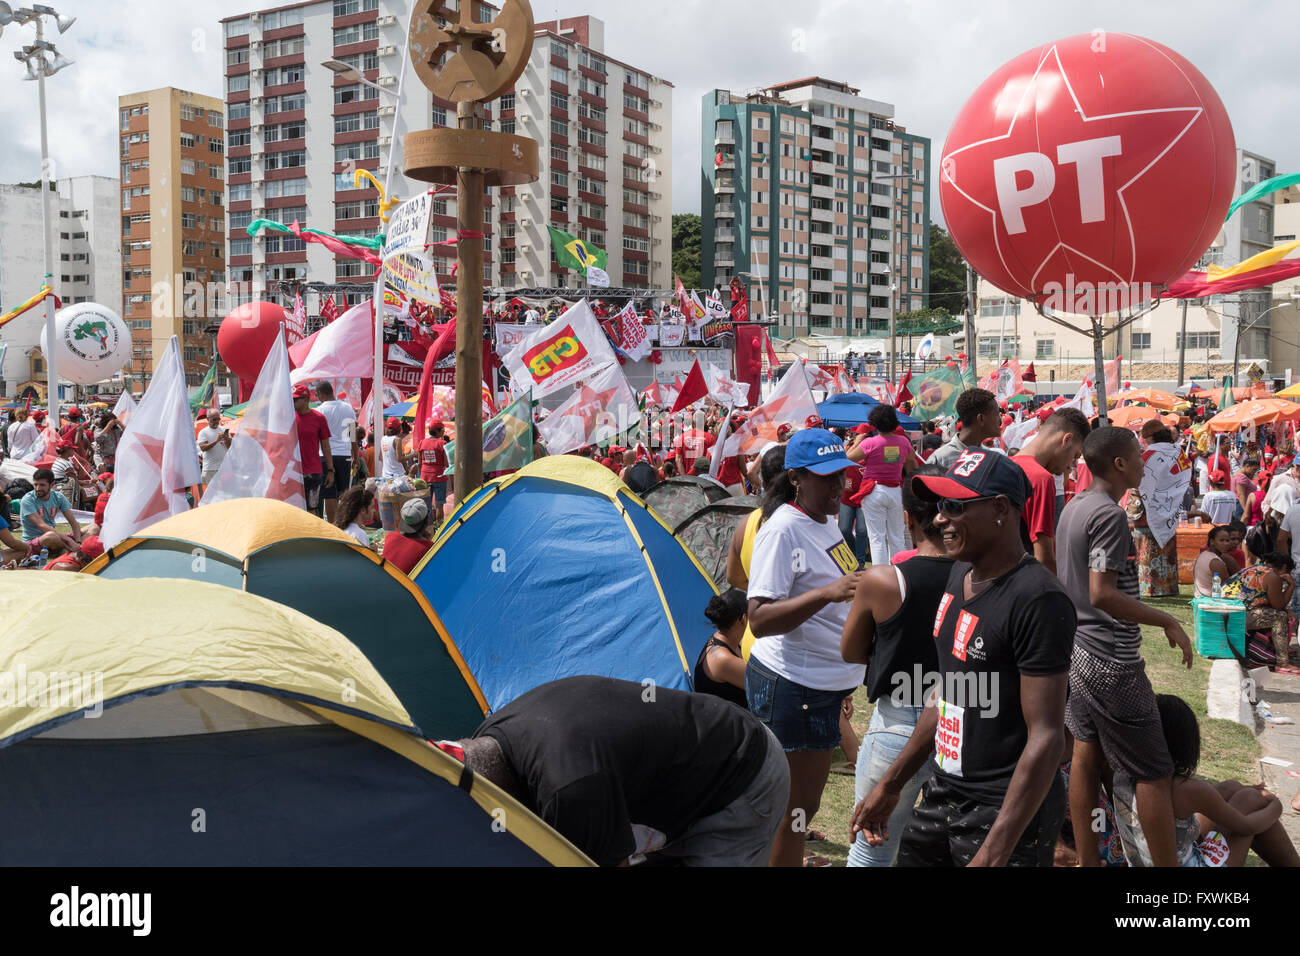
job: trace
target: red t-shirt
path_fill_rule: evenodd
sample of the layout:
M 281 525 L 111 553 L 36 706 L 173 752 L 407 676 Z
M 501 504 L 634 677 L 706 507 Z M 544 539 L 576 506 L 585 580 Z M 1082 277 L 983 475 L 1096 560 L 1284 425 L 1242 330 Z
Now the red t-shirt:
M 1041 535 L 1055 536 L 1055 504 L 1056 488 L 1054 476 L 1039 464 L 1032 455 L 1016 455 L 1012 460 L 1021 466 L 1031 483 L 1032 492 L 1023 510 L 1023 516 L 1028 528 L 1030 540 L 1035 543 Z
M 859 465 L 855 465 L 849 468 L 845 469 L 845 476 L 846 480 L 844 493 L 841 500 L 842 505 L 852 506 L 851 498 L 856 494 L 861 485 L 863 468 Z
M 314 409 L 296 415 L 296 424 L 300 448 L 303 475 L 315 475 L 323 473 L 320 452 L 320 439 L 330 439 L 331 435 L 327 421 L 321 413 Z
M 448 462 L 448 457 L 445 451 L 446 439 L 427 437 L 420 444 L 421 463 L 420 472 L 420 478 L 430 483 L 437 482 L 441 483 L 447 481 L 446 470 Z
M 80 568 L 75 556 L 72 552 L 68 552 L 56 558 L 51 560 L 44 566 L 43 570 L 48 570 L 57 569 L 63 566 L 69 566 L 73 568 Z
M 718 480 L 725 486 L 741 484 L 744 479 L 737 461 L 736 456 L 727 456 L 723 458 L 719 471 Z
M 397 531 L 391 531 L 386 534 L 383 542 L 382 557 L 409 575 L 411 571 L 432 546 L 432 540 L 410 538 Z
M 103 493 L 97 497 L 94 512 L 94 523 L 102 528 L 104 521 L 106 508 L 110 497 L 110 493 Z

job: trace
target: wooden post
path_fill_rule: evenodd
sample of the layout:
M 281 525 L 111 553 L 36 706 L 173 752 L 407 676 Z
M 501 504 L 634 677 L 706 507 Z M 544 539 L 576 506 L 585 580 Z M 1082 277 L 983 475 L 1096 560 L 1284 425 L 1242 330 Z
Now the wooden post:
M 458 504 L 483 482 L 482 454 L 482 405 L 481 400 L 483 325 L 483 239 L 468 237 L 468 233 L 482 233 L 484 226 L 484 173 L 480 168 L 457 166 L 457 226 L 458 232 L 457 313 L 456 412 L 455 499 Z M 478 106 L 473 102 L 460 102 L 457 111 L 459 130 L 481 129 Z

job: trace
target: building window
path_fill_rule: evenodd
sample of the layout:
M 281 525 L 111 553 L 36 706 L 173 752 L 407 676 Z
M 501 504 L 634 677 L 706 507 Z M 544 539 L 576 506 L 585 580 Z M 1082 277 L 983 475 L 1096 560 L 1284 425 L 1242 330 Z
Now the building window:
M 349 86 L 334 88 L 334 101 L 336 105 L 378 98 L 378 90 L 358 84 L 353 84 Z M 302 109 L 302 104 L 293 108 Z
M 568 96 L 557 92 L 552 92 L 550 95 L 551 108 L 566 112 L 568 111 Z
M 353 25 L 352 26 L 333 29 L 333 43 L 335 47 L 378 39 L 378 22 Z
M 1035 360 L 1051 359 L 1055 357 L 1055 344 L 1054 339 L 1041 339 L 1036 342 L 1036 347 Z
M 228 162 L 228 167 L 230 175 L 236 175 L 251 173 L 251 157 L 231 157 Z
M 229 134 L 229 144 L 232 148 L 245 146 L 249 146 L 251 142 L 251 132 L 247 129 L 242 130 L 232 131 Z
M 249 90 L 249 77 L 247 73 L 242 75 L 227 77 L 227 93 L 245 92 Z
M 1144 351 L 1151 348 L 1151 332 L 1131 332 L 1130 348 L 1134 351 Z
M 293 168 L 305 166 L 306 150 L 293 150 L 284 152 L 264 154 L 264 170 L 269 171 L 278 169 Z
M 239 19 L 230 21 L 225 24 L 225 36 L 229 38 L 248 35 L 250 28 L 250 20 L 247 16 Z
M 252 254 L 252 238 L 232 238 L 230 241 L 230 256 L 243 256 Z
M 247 101 L 243 103 L 229 105 L 229 116 L 230 120 L 246 119 L 250 117 L 250 105 Z M 218 115 L 216 114 L 210 114 L 210 121 L 212 116 Z
M 184 148 L 194 147 L 196 144 L 196 140 L 193 134 L 181 132 L 179 139 L 180 146 Z
M 1220 332 L 1215 331 L 1211 332 L 1195 332 L 1187 333 L 1187 349 L 1218 349 L 1220 345 Z M 1175 348 L 1182 348 L 1183 333 L 1179 332 L 1176 335 Z

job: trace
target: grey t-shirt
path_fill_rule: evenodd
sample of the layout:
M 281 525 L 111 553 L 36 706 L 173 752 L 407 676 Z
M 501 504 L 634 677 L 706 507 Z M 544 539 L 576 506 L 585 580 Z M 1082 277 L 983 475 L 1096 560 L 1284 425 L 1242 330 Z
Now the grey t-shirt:
M 1140 628 L 1136 623 L 1118 620 L 1093 606 L 1089 594 L 1089 571 L 1118 571 L 1117 588 L 1136 600 L 1139 596 L 1135 545 L 1125 512 L 1110 496 L 1098 491 L 1086 491 L 1075 496 L 1064 508 L 1057 529 L 1056 541 L 1058 577 L 1075 604 L 1077 620 L 1076 643 L 1089 652 L 1104 659 L 1122 663 L 1140 662 Z
M 980 445 L 970 446 L 964 444 L 956 434 L 952 439 L 940 446 L 927 461 L 926 464 L 937 465 L 946 469 L 950 467 L 964 451 L 969 450 L 994 451 L 1000 454 L 1005 454 L 1001 448 Z

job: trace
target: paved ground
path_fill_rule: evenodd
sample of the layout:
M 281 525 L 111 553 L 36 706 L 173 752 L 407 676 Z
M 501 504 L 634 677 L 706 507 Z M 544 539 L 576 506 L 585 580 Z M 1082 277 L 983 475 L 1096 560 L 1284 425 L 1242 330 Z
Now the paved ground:
M 1261 763 L 1260 768 L 1263 780 L 1269 789 L 1279 795 L 1286 808 L 1282 820 L 1294 843 L 1300 844 L 1300 815 L 1289 810 L 1290 799 L 1300 790 L 1300 777 L 1289 776 L 1288 771 L 1300 772 L 1300 676 L 1269 674 L 1263 681 L 1258 692 L 1258 698 L 1266 702 L 1273 716 L 1288 716 L 1295 722 L 1290 724 L 1256 723 L 1263 728 L 1259 736 L 1263 756 L 1280 758 L 1291 762 L 1292 766 L 1282 767 Z

